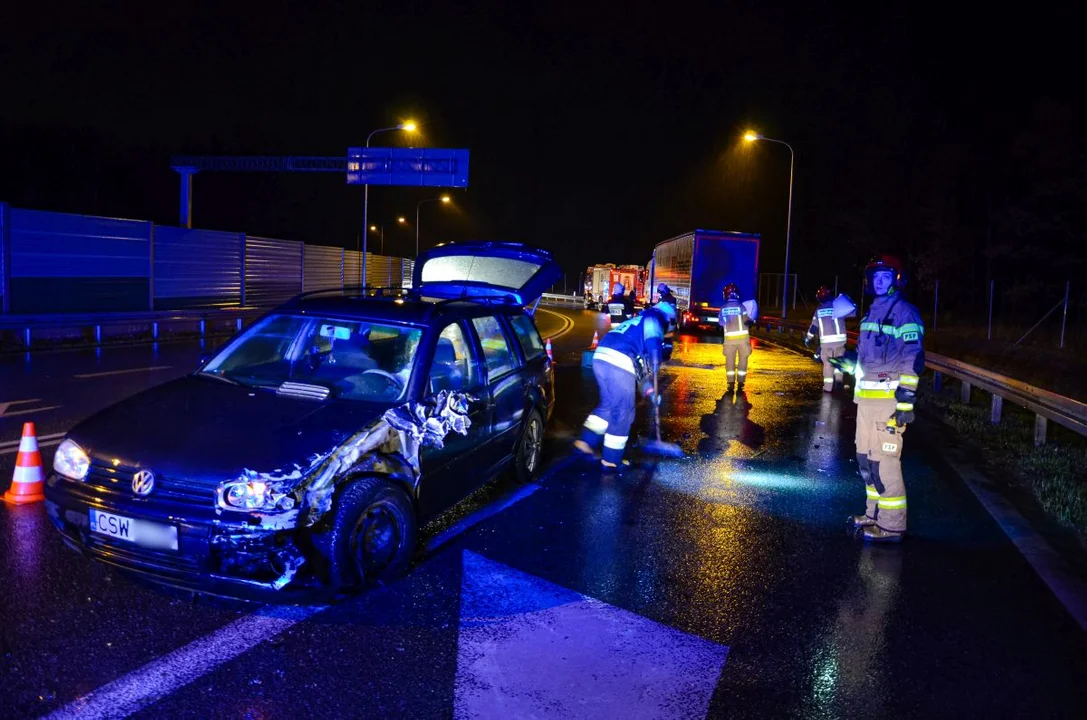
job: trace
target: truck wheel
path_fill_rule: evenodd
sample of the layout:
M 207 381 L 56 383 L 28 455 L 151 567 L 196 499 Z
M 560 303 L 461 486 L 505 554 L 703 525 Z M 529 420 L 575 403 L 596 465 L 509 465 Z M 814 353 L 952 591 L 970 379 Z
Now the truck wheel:
M 340 589 L 359 589 L 368 585 L 385 583 L 401 576 L 409 567 L 416 544 L 417 520 L 411 500 L 399 486 L 377 477 L 364 477 L 353 482 L 340 492 L 329 538 L 331 554 L 331 581 Z

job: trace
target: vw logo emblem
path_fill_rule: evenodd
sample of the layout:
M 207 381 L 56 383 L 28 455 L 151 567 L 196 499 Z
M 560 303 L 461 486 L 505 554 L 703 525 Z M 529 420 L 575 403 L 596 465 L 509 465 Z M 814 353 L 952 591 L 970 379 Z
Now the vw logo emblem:
M 155 482 L 155 476 L 153 472 L 149 470 L 140 470 L 133 475 L 132 484 L 132 490 L 137 495 L 146 496 L 153 490 Z

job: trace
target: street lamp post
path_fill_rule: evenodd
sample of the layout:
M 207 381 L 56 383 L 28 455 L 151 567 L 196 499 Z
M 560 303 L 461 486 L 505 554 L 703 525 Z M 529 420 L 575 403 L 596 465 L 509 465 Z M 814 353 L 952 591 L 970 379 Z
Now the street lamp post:
M 370 231 L 379 233 L 380 241 L 380 254 L 383 255 L 384 253 L 383 247 L 384 239 L 384 224 L 370 226 Z
M 444 204 L 447 204 L 452 201 L 449 195 L 443 195 L 437 198 L 426 199 L 417 203 L 416 224 L 415 228 L 416 232 L 416 248 L 415 257 L 418 258 L 419 252 L 419 237 L 420 213 L 421 205 L 431 202 L 440 202 Z
M 359 284 L 365 289 L 367 241 L 368 239 L 366 230 L 369 226 L 368 221 L 368 184 L 364 184 L 364 207 L 363 230 L 362 234 L 363 240 L 362 256 L 360 259 L 360 273 Z M 374 135 L 379 133 L 397 130 L 404 130 L 408 132 L 415 132 L 417 125 L 411 121 L 392 127 L 379 129 L 371 132 L 367 138 L 366 147 L 370 148 L 370 141 Z
M 788 291 L 788 277 L 790 246 L 791 220 L 791 203 L 792 199 L 795 155 L 792 147 L 786 142 L 766 137 L 760 134 L 749 132 L 744 134 L 744 139 L 749 142 L 764 140 L 784 145 L 790 150 L 790 170 L 787 221 L 787 230 L 784 275 L 784 279 L 782 295 L 783 300 L 782 313 L 782 319 L 786 317 Z

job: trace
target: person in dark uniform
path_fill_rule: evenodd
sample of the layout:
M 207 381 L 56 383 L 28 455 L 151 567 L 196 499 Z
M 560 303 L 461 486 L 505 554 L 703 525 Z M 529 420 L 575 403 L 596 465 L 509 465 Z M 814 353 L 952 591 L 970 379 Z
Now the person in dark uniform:
M 675 309 L 667 303 L 658 303 L 641 314 L 618 325 L 602 338 L 593 356 L 592 368 L 600 393 L 600 402 L 584 422 L 582 435 L 574 444 L 575 450 L 591 456 L 603 445 L 601 464 L 606 470 L 629 464 L 623 457 L 635 415 L 635 404 L 640 377 L 642 381 L 642 394 L 651 402 L 658 402 L 651 383 L 645 379 L 655 377 L 661 361 L 663 336 L 670 322 L 675 322 Z

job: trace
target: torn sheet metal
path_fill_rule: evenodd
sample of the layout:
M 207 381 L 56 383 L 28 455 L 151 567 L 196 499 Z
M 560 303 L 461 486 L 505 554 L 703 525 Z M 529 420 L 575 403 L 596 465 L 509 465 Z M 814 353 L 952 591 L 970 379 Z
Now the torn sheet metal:
M 386 411 L 383 417 L 394 429 L 408 435 L 413 444 L 419 447 L 432 446 L 438 448 L 444 447 L 444 438 L 451 430 L 465 436 L 471 424 L 468 414 L 468 404 L 476 399 L 467 394 L 444 390 L 420 403 L 408 403 Z
M 377 421 L 339 446 L 317 472 L 306 489 L 303 504 L 307 511 L 301 521 L 302 526 L 310 526 L 330 510 L 336 481 L 352 468 L 361 467 L 379 474 L 393 475 L 406 474 L 417 480 L 421 472 L 419 453 L 423 447 L 444 447 L 444 438 L 452 431 L 465 436 L 472 423 L 468 415 L 468 404 L 477 399 L 467 393 L 442 391 L 420 402 L 410 402 L 389 410 Z

